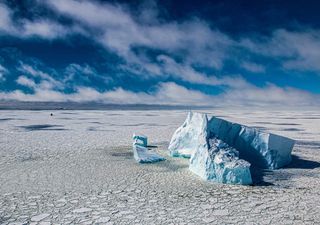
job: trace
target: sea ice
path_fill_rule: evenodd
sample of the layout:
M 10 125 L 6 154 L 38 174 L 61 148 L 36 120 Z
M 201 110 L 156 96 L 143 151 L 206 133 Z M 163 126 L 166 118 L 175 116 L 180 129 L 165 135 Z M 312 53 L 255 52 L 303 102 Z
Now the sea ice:
M 44 213 L 45 214 L 40 214 L 32 217 L 31 220 L 33 222 L 39 222 L 44 219 L 50 216 L 50 214 Z
M 157 162 L 165 160 L 165 159 L 154 152 L 150 150 L 148 150 L 147 145 L 147 138 L 146 136 L 133 134 L 133 148 L 134 156 L 135 160 L 139 163 L 150 163 Z

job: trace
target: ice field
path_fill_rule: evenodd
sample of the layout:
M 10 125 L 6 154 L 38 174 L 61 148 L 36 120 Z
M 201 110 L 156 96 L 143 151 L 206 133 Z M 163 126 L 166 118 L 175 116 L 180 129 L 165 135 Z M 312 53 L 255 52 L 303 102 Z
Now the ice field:
M 0 224 L 180 224 L 318 224 L 320 220 L 320 111 L 303 111 L 199 110 L 228 120 L 257 128 L 296 140 L 291 164 L 279 170 L 261 170 L 254 174 L 254 186 L 228 185 L 205 181 L 188 170 L 188 159 L 170 157 L 167 148 L 173 133 L 185 121 L 187 110 L 133 111 L 95 111 L 91 110 L 27 111 L 16 111 L 2 110 L 0 114 Z M 145 134 L 152 149 L 167 160 L 153 164 L 139 164 L 134 160 L 132 148 L 132 136 L 135 132 Z

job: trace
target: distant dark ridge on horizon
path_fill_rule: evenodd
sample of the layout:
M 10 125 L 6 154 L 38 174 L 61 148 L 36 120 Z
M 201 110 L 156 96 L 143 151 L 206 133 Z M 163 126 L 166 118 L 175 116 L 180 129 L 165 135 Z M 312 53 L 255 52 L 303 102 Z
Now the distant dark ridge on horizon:
M 148 104 L 108 104 L 92 102 L 86 102 L 82 103 L 76 102 L 28 102 L 6 101 L 0 101 L 0 110 L 175 110 L 202 109 L 215 108 L 210 106 L 174 105 Z

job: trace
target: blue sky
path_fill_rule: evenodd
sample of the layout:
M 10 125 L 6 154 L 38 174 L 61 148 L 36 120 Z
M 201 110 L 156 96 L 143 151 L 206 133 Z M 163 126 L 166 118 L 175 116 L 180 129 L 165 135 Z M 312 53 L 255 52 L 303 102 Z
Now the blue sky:
M 320 4 L 315 1 L 246 1 L 242 0 L 234 1 L 193 1 L 115 1 L 48 0 L 0 1 L 0 99 L 7 101 L 97 102 L 123 104 L 146 104 L 244 106 L 284 106 L 303 107 L 320 105 L 320 18 L 319 14 Z

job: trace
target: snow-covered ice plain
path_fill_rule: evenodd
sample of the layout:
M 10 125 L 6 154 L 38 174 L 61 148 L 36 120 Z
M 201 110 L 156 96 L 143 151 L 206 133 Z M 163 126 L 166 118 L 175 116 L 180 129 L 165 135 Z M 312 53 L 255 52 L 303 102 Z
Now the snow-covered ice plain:
M 181 224 L 319 224 L 320 218 L 320 111 L 271 111 L 201 110 L 231 121 L 255 127 L 296 140 L 293 152 L 293 161 L 288 167 L 274 171 L 255 171 L 254 186 L 228 185 L 203 181 L 188 169 L 188 159 L 169 157 L 167 148 L 173 132 L 182 124 L 188 112 L 182 110 L 140 111 L 69 111 L 0 111 L 0 224 Z M 134 132 L 145 134 L 156 152 L 165 157 L 166 161 L 153 164 L 137 164 L 133 158 L 132 145 L 132 136 Z

